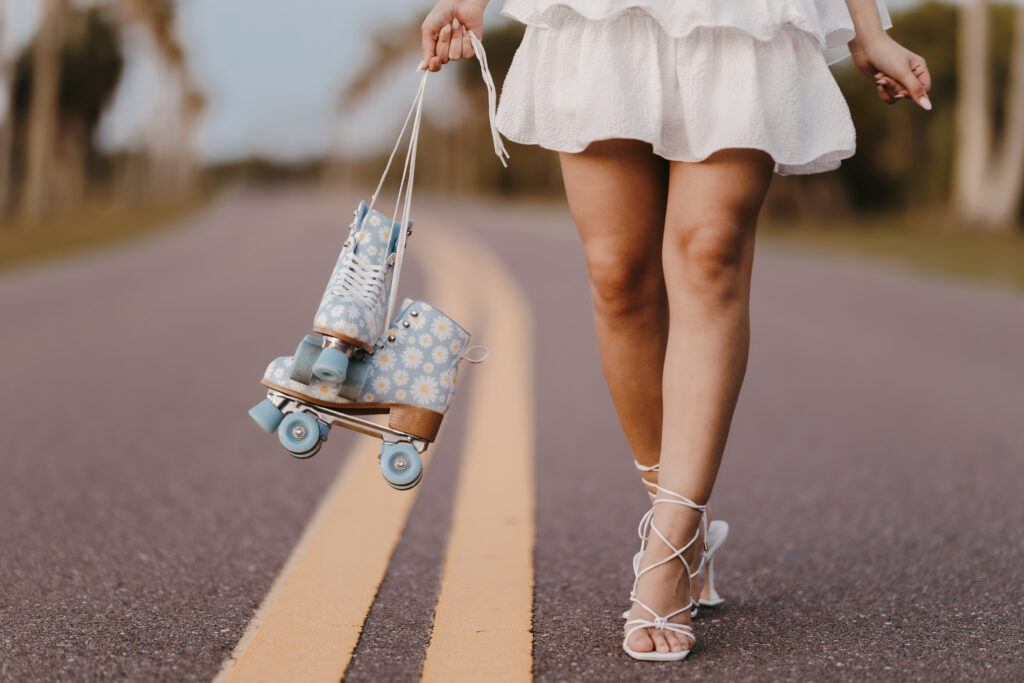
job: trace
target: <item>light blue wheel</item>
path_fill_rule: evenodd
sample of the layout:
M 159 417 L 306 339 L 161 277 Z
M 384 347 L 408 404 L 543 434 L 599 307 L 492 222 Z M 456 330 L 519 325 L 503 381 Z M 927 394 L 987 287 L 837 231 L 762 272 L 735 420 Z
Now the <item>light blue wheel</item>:
M 369 356 L 361 359 L 350 359 L 346 374 L 345 380 L 338 386 L 338 394 L 342 397 L 354 401 L 358 401 L 363 394 L 363 388 L 365 387 L 371 368 L 371 364 Z
M 327 382 L 336 383 L 340 383 L 344 381 L 346 374 L 348 363 L 348 358 L 341 350 L 334 348 L 325 348 L 320 353 L 316 361 L 313 365 L 312 370 L 315 376 Z
M 249 414 L 259 427 L 268 433 L 273 434 L 285 416 L 268 398 L 264 400 L 249 410 Z
M 294 361 L 290 373 L 290 378 L 295 381 L 307 385 L 313 381 L 313 367 L 321 351 L 321 344 L 320 339 L 312 335 L 306 335 L 297 347 L 294 357 Z
M 408 443 L 385 443 L 382 447 L 380 457 L 380 466 L 384 478 L 391 487 L 401 490 L 410 489 L 418 484 L 422 476 L 422 461 L 420 455 L 414 446 Z
M 287 415 L 281 422 L 277 431 L 279 441 L 289 452 L 298 457 L 310 457 L 318 450 L 321 438 L 321 432 L 318 420 L 306 413 L 297 412 Z
M 312 457 L 317 454 L 320 450 L 323 442 L 319 442 L 312 450 L 306 453 L 301 454 L 291 453 L 292 456 L 299 459 L 308 459 Z

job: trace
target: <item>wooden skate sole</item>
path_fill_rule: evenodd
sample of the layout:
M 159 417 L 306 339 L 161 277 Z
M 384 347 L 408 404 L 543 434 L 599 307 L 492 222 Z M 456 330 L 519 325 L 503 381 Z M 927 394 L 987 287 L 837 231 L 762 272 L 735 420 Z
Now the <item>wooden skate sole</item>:
M 360 348 L 369 353 L 373 353 L 373 346 L 372 342 L 369 346 L 364 343 L 334 331 L 319 327 L 314 327 L 313 331 L 325 336 L 326 336 L 340 340 L 350 345 Z
M 337 401 L 314 399 L 301 393 L 265 380 L 260 383 L 269 388 L 302 401 L 359 415 L 370 414 L 388 414 L 388 428 L 399 431 L 430 442 L 435 440 L 444 417 L 442 413 L 430 409 L 402 404 L 368 403 L 357 403 L 343 400 Z

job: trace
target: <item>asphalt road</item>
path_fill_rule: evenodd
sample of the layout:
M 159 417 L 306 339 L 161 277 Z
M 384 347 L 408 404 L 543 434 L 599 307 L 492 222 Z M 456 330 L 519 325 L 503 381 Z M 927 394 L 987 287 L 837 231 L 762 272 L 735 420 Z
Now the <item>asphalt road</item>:
M 725 606 L 699 619 L 697 647 L 685 664 L 636 664 L 619 650 L 637 522 L 647 506 L 599 373 L 581 256 L 565 208 L 417 198 L 416 215 L 477 236 L 508 264 L 533 304 L 535 405 L 537 493 L 533 672 L 539 680 L 672 680 L 691 675 L 717 680 L 1019 680 L 1024 662 L 1024 400 L 1024 298 L 855 262 L 760 247 L 755 274 L 753 353 L 713 507 L 733 528 L 719 561 Z M 341 434 L 310 463 L 291 460 L 250 423 L 244 412 L 260 398 L 258 378 L 268 359 L 292 350 L 321 292 L 354 198 L 284 190 L 231 194 L 179 228 L 125 246 L 0 277 L 0 680 L 209 680 L 232 650 L 290 552 L 355 436 Z M 346 674 L 348 680 L 417 679 L 430 635 L 466 406 L 458 399 Z M 402 284 L 414 293 L 424 279 L 414 266 Z

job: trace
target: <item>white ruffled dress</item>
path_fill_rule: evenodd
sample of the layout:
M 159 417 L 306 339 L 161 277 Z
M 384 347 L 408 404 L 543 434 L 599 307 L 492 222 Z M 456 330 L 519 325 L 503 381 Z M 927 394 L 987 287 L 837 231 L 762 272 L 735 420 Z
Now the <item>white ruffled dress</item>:
M 528 25 L 503 87 L 497 117 L 498 129 L 510 140 L 566 152 L 582 152 L 592 141 L 615 138 L 637 139 L 652 144 L 655 153 L 670 160 L 701 161 L 719 149 L 754 148 L 770 153 L 780 174 L 811 174 L 835 169 L 855 152 L 855 133 L 848 107 L 827 65 L 847 55 L 845 44 L 855 36 L 845 0 L 506 0 L 502 15 Z M 892 26 L 884 3 L 878 2 L 885 28 Z

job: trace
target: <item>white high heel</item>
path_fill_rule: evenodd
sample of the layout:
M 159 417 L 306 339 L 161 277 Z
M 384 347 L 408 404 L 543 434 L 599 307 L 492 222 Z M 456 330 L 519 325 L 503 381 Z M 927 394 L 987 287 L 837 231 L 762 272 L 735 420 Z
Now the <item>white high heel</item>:
M 702 521 L 705 533 L 705 541 L 701 559 L 695 572 L 691 576 L 691 580 L 704 573 L 702 596 L 706 590 L 708 597 L 701 597 L 691 611 L 691 619 L 698 616 L 700 606 L 711 608 L 719 606 L 725 602 L 725 598 L 718 593 L 715 587 L 714 559 L 728 536 L 729 526 L 725 520 L 715 520 L 708 523 L 706 514 Z M 641 539 L 641 549 L 633 557 L 634 576 L 639 570 L 639 565 L 647 539 L 642 519 L 641 527 L 638 532 Z M 645 466 L 635 461 L 636 468 L 642 472 L 659 472 L 659 465 Z M 656 484 L 643 480 L 644 485 L 648 488 L 648 494 L 654 501 Z M 629 610 L 622 613 L 623 620 L 628 618 Z
M 651 615 L 651 619 L 638 618 L 629 620 L 624 624 L 627 628 L 622 645 L 623 650 L 634 659 L 645 661 L 676 661 L 685 659 L 696 642 L 695 634 L 691 625 L 674 623 L 669 620 L 693 609 L 697 603 L 690 596 L 688 604 L 665 615 L 661 615 L 637 597 L 638 583 L 642 576 L 653 570 L 674 560 L 682 562 L 691 580 L 697 574 L 689 572 L 689 564 L 682 555 L 699 540 L 706 506 L 700 505 L 682 495 L 655 484 L 648 484 L 656 491 L 652 507 L 642 518 L 640 524 L 641 535 L 644 539 L 641 552 L 646 550 L 650 533 L 654 533 L 672 552 L 666 557 L 636 572 L 630 600 Z M 684 545 L 677 548 L 658 528 L 654 522 L 654 512 L 658 504 L 671 504 L 680 505 L 701 512 L 701 520 L 692 538 Z M 690 648 L 677 652 L 638 652 L 629 647 L 629 639 L 636 631 L 647 628 L 669 631 L 688 638 L 690 642 Z

